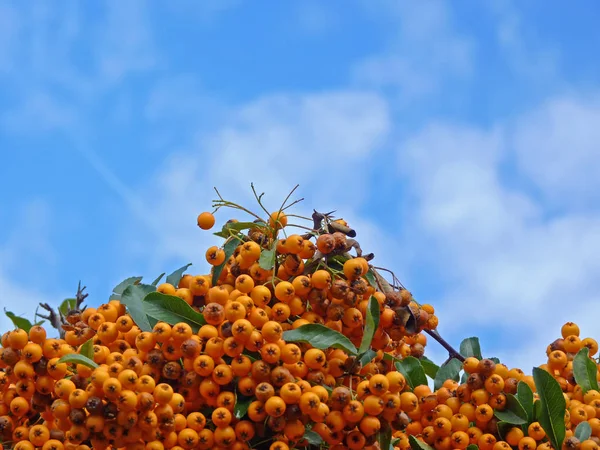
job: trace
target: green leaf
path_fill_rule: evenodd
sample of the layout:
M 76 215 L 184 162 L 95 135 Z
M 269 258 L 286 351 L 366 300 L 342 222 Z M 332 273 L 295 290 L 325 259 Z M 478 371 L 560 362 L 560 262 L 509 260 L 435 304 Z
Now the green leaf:
M 311 324 L 299 326 L 297 329 L 285 331 L 282 338 L 287 342 L 304 342 L 308 343 L 314 347 L 323 350 L 332 347 L 344 350 L 351 355 L 357 355 L 357 350 L 353 343 L 344 335 L 321 324 Z
M 164 271 L 163 273 L 158 276 L 151 284 L 155 286 L 157 286 L 161 280 L 165 275 Z
M 116 294 L 114 293 L 109 296 L 109 301 L 114 300 L 121 300 L 121 294 Z
M 317 432 L 310 430 L 306 430 L 304 436 L 303 434 L 303 439 L 307 439 L 305 440 L 311 445 L 319 446 L 323 444 L 323 441 L 321 437 Z
M 600 390 L 597 379 L 597 366 L 589 357 L 589 350 L 587 347 L 583 347 L 575 356 L 573 360 L 573 374 L 576 381 L 581 387 L 584 394 L 593 389 L 596 390 Z
M 263 359 L 262 358 L 259 352 L 251 352 L 250 351 L 246 349 L 243 351 L 243 355 L 247 356 L 253 362 Z
M 236 403 L 234 406 L 234 416 L 236 419 L 240 419 L 245 416 L 249 407 L 252 402 L 252 398 L 248 398 L 240 399 L 241 398 L 237 396 Z
M 520 380 L 517 387 L 517 398 L 525 411 L 527 415 L 528 424 L 534 422 L 534 396 L 533 392 L 528 384 Z
M 189 263 L 185 265 L 176 270 L 167 276 L 166 281 L 166 282 L 171 284 L 177 288 L 178 284 L 182 277 L 184 273 L 184 272 L 193 264 Z
M 74 298 L 68 298 L 63 301 L 59 307 L 59 310 L 62 315 L 66 317 L 69 311 L 75 309 L 77 304 L 77 300 Z
M 206 324 L 204 316 L 196 311 L 187 303 L 179 297 L 156 292 L 150 292 L 143 298 L 143 309 L 146 315 L 158 321 L 162 321 L 172 325 L 180 322 L 184 322 L 191 326 L 193 331 L 197 332 L 201 326 Z
M 479 447 L 478 446 L 474 444 L 471 444 L 467 446 L 466 450 L 479 450 Z
M 506 396 L 506 407 L 502 410 L 495 410 L 495 416 L 501 421 L 509 423 L 513 425 L 522 425 L 528 423 L 528 417 L 526 412 L 516 396 L 512 394 L 508 393 Z
M 155 286 L 143 284 L 138 285 L 129 285 L 122 294 L 121 301 L 127 308 L 128 312 L 135 323 L 142 331 L 152 331 L 152 327 L 149 322 L 148 318 L 145 311 L 144 298 L 147 294 L 156 290 Z
M 124 280 L 112 289 L 115 294 L 119 294 L 122 295 L 126 288 L 130 285 L 136 285 L 140 283 L 142 279 L 143 278 L 141 276 L 137 277 L 130 277 Z
M 98 364 L 91 359 L 81 354 L 77 353 L 72 353 L 63 356 L 59 359 L 58 363 L 70 363 L 83 365 L 94 369 L 98 367 Z
M 258 262 L 260 267 L 264 270 L 272 270 L 275 265 L 276 257 L 276 249 L 274 248 L 272 249 L 263 249 L 261 252 L 260 257 Z
M 556 449 L 560 449 L 565 438 L 566 428 L 564 421 L 564 417 L 566 406 L 566 402 L 559 384 L 549 372 L 537 367 L 533 367 L 533 376 L 535 384 L 541 403 L 541 414 L 539 418 L 539 422 L 546 433 L 552 445 Z
M 575 430 L 574 435 L 580 442 L 590 439 L 592 431 L 591 427 L 588 421 L 583 421 L 578 424 Z
M 32 325 L 30 321 L 29 320 L 22 317 L 16 315 L 12 312 L 8 311 L 4 307 L 5 315 L 12 321 L 15 326 L 16 327 L 24 330 L 28 333 L 32 326 Z
M 220 266 L 213 267 L 212 281 L 212 285 L 216 286 L 220 276 L 229 259 L 233 254 L 238 246 L 242 241 L 238 236 L 231 237 L 225 244 L 224 247 L 225 258 L 224 261 Z
M 378 288 L 375 276 L 372 270 L 373 269 L 369 269 L 365 275 L 365 278 L 373 288 L 378 289 Z
M 413 435 L 409 435 L 409 439 L 410 445 L 412 450 L 433 450 L 433 448 L 426 443 L 418 439 L 414 436 Z
M 370 349 L 372 340 L 375 333 L 379 325 L 380 315 L 380 311 L 379 304 L 377 300 L 374 296 L 371 296 L 368 303 L 367 307 L 365 323 L 364 329 L 363 336 L 359 349 L 359 353 L 363 353 Z
M 387 422 L 383 422 L 381 427 L 376 436 L 380 449 L 385 450 L 393 449 L 391 444 L 392 438 L 392 430 Z
M 422 355 L 419 359 L 427 376 L 434 380 L 439 368 L 436 364 L 426 357 Z
M 237 232 L 248 229 L 259 227 L 265 227 L 267 223 L 261 222 L 227 222 L 222 228 L 222 232 L 225 233 L 228 238 L 231 234 L 226 231 L 230 230 L 237 231 Z
M 371 362 L 377 355 L 377 352 L 371 349 L 370 349 L 365 352 L 360 354 L 359 353 L 358 360 L 360 363 L 361 367 L 363 367 L 367 364 Z
M 534 402 L 534 421 L 535 421 L 539 422 L 542 414 L 542 404 L 540 400 L 538 399 L 537 398 Z
M 469 357 L 474 357 L 480 360 L 483 359 L 482 357 L 480 345 L 478 337 L 470 337 L 463 340 L 460 345 L 460 351 L 459 349 L 460 354 L 466 358 Z
M 434 380 L 434 389 L 437 390 L 441 388 L 444 382 L 449 379 L 459 381 L 459 375 L 461 370 L 463 366 L 460 360 L 453 358 L 445 364 L 441 366 L 437 372 L 436 376 Z
M 511 429 L 515 427 L 516 426 L 507 422 L 499 421 L 497 424 L 497 428 L 499 436 L 503 440 L 505 439 L 507 434 Z
M 411 389 L 414 389 L 416 386 L 428 384 L 425 371 L 420 361 L 416 358 L 411 356 L 408 356 L 397 362 L 395 364 L 396 369 L 403 375 Z
M 90 339 L 80 346 L 79 351 L 78 353 L 92 360 L 94 359 L 94 354 L 93 339 Z
M 499 364 L 500 364 L 500 362 L 499 358 L 495 357 L 490 357 L 489 359 L 493 361 L 494 363 Z

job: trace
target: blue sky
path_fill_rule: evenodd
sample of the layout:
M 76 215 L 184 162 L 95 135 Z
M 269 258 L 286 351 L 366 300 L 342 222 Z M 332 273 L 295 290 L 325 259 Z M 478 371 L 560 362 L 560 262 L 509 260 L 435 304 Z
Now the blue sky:
M 130 0 L 123 2 L 0 2 L 0 303 L 19 314 L 31 314 L 38 301 L 57 302 L 72 295 L 80 278 L 88 287 L 92 305 L 105 301 L 114 285 L 131 274 L 151 277 L 192 261 L 194 273 L 204 273 L 203 250 L 218 240 L 194 226 L 196 214 L 210 208 L 214 185 L 228 198 L 251 204 L 250 182 L 254 181 L 274 209 L 293 185 L 301 184 L 298 194 L 306 199 L 298 212 L 335 209 L 356 228 L 364 249 L 376 252 L 378 264 L 393 269 L 419 300 L 435 304 L 440 316 L 440 331 L 456 344 L 464 337 L 480 335 L 485 353 L 526 368 L 543 362 L 545 345 L 558 336 L 560 325 L 568 319 L 579 322 L 586 337 L 596 329 L 600 240 L 599 182 L 600 178 L 600 62 L 594 56 L 600 44 L 600 7 L 592 0 L 566 5 L 560 2 L 492 0 L 488 2 L 331 1 L 183 1 L 157 2 Z M 431 344 L 432 357 L 443 360 L 443 352 Z M 230 217 L 220 212 L 219 222 Z

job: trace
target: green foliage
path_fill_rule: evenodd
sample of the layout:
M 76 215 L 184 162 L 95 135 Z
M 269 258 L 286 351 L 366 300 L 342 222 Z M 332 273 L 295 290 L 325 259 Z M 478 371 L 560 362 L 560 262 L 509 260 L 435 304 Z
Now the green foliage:
M 78 364 L 86 366 L 93 369 L 97 368 L 98 364 L 91 359 L 81 354 L 77 353 L 73 353 L 62 356 L 59 360 L 58 363 L 67 363 Z
M 234 410 L 233 412 L 236 419 L 240 419 L 245 416 L 250 405 L 252 401 L 252 398 L 246 398 L 242 399 L 238 396 L 235 403 Z
M 459 380 L 459 375 L 463 365 L 461 361 L 456 358 L 453 358 L 445 364 L 441 366 L 437 372 L 436 376 L 434 380 L 434 387 L 436 390 L 442 387 L 445 380 L 451 379 L 457 381 Z
M 460 351 L 459 349 L 460 354 L 466 358 L 469 357 L 474 357 L 480 360 L 483 359 L 480 346 L 479 339 L 476 337 L 471 337 L 463 340 L 460 345 Z
M 182 322 L 189 324 L 194 332 L 196 333 L 202 325 L 206 324 L 204 316 L 196 311 L 182 299 L 176 296 L 168 295 L 157 292 L 150 292 L 144 297 L 142 305 L 144 313 L 157 321 L 162 321 L 172 325 Z
M 93 339 L 90 339 L 80 346 L 79 351 L 78 353 L 83 356 L 91 360 L 95 359 L 94 358 L 94 354 Z
M 528 423 L 528 416 L 526 411 L 523 406 L 515 395 L 508 393 L 506 396 L 506 407 L 502 410 L 496 410 L 495 415 L 498 419 L 504 422 L 514 425 L 522 425 Z
M 564 416 L 566 408 L 566 402 L 559 384 L 549 372 L 537 367 L 533 367 L 533 376 L 537 391 L 540 398 L 540 407 L 538 419 L 553 447 L 557 449 L 561 448 L 566 434 L 566 427 L 564 421 Z
M 380 311 L 379 304 L 375 297 L 371 296 L 369 300 L 366 313 L 367 312 L 365 320 L 365 326 L 363 336 L 359 349 L 359 353 L 363 353 L 370 349 L 372 340 L 377 329 L 379 325 L 380 315 Z
M 412 450 L 433 450 L 433 448 L 426 443 L 418 439 L 414 436 L 410 434 L 409 439 L 410 445 Z
M 528 384 L 522 381 L 520 381 L 517 386 L 517 398 L 519 402 L 525 411 L 527 416 L 527 422 L 531 423 L 535 421 L 534 408 L 534 396 L 533 392 Z
M 8 312 L 5 307 L 4 312 L 5 310 L 5 315 L 12 321 L 15 326 L 15 327 L 20 328 L 26 331 L 26 332 L 30 332 L 29 331 L 33 325 L 28 319 L 15 315 L 13 312 L 9 311 Z
M 224 245 L 225 259 L 222 264 L 213 268 L 212 279 L 212 286 L 216 285 L 224 267 L 229 259 L 233 254 L 235 250 L 241 241 L 240 237 L 236 235 L 231 237 Z
M 395 366 L 399 372 L 403 375 L 411 389 L 413 389 L 417 386 L 427 384 L 427 379 L 425 371 L 421 363 L 416 357 L 408 356 L 399 361 L 395 363 Z
M 176 287 L 185 272 L 185 271 L 193 264 L 189 263 L 185 265 L 176 270 L 167 276 L 166 281 L 167 283 L 171 284 Z
M 344 335 L 321 324 L 311 324 L 301 326 L 294 330 L 288 330 L 283 333 L 283 339 L 287 342 L 305 342 L 310 344 L 314 347 L 322 350 L 330 348 L 340 348 L 352 355 L 357 355 L 358 351 L 352 342 Z
M 129 313 L 136 325 L 143 331 L 151 331 L 153 327 L 151 325 L 145 310 L 144 299 L 146 295 L 156 290 L 156 286 L 141 284 L 139 285 L 129 285 L 124 291 L 121 297 L 121 302 L 126 306 Z
M 573 360 L 573 374 L 578 385 L 580 385 L 584 394 L 590 390 L 600 390 L 596 374 L 597 372 L 597 368 L 596 364 L 589 356 L 589 350 L 587 347 L 583 347 L 575 356 Z

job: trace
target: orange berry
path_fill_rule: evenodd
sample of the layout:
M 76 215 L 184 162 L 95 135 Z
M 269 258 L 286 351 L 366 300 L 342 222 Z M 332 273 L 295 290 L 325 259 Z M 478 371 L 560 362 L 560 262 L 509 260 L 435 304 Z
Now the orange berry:
M 212 228 L 214 226 L 215 222 L 215 218 L 213 214 L 209 212 L 203 212 L 198 215 L 197 220 L 197 224 L 200 228 L 204 230 L 208 230 Z

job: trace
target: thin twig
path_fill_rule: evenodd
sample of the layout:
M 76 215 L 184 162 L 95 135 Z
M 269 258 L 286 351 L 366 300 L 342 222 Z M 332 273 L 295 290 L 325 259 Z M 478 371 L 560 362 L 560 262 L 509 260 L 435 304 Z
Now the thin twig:
M 440 334 L 435 331 L 425 329 L 424 332 L 431 336 L 435 340 L 447 350 L 449 354 L 449 359 L 455 358 L 464 363 L 465 358 L 449 344 L 446 340 L 442 338 Z
M 299 186 L 299 184 L 296 184 L 294 187 L 288 194 L 284 200 L 280 208 L 279 207 L 279 212 L 283 211 L 285 207 L 287 202 L 291 196 L 297 189 Z
M 262 203 L 262 198 L 264 195 L 264 193 L 261 193 L 259 196 L 255 188 L 254 183 L 251 183 L 251 188 L 256 199 L 258 203 L 266 214 L 267 214 L 267 217 L 270 216 L 270 213 Z

